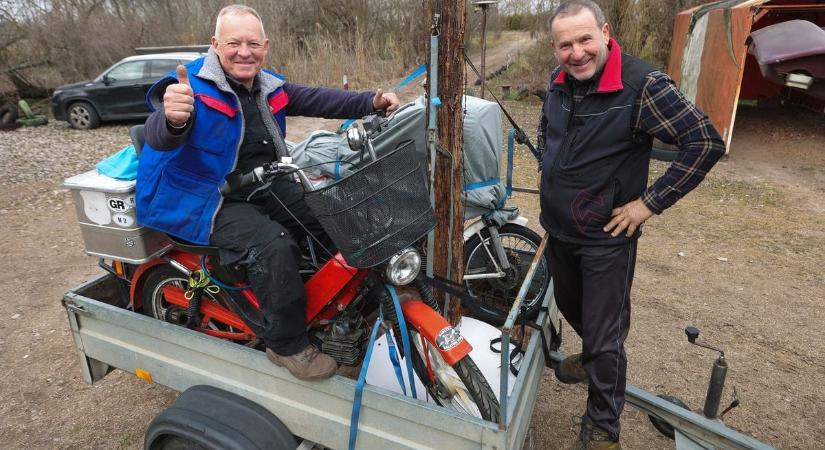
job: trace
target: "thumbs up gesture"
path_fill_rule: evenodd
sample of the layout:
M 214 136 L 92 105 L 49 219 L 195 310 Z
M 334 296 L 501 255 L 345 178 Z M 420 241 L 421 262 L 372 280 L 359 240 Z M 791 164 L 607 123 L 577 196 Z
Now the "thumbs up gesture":
M 185 125 L 190 118 L 191 114 L 194 109 L 194 96 L 189 81 L 187 70 L 183 65 L 177 65 L 176 72 L 178 83 L 172 84 L 168 86 L 163 97 L 164 111 L 167 122 L 174 127 L 181 127 Z

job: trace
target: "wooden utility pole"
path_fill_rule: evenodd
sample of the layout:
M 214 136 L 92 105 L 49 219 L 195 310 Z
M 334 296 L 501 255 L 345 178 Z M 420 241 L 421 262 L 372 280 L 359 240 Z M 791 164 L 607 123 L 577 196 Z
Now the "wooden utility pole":
M 434 274 L 446 277 L 459 284 L 463 283 L 463 242 L 464 208 L 462 198 L 464 181 L 463 172 L 463 96 L 465 83 L 464 60 L 464 43 L 466 20 L 466 0 L 442 0 L 430 4 L 430 13 L 440 15 L 436 30 L 439 34 L 438 57 L 438 93 L 441 103 L 437 115 L 439 147 L 444 151 L 437 152 L 435 175 L 435 214 L 436 218 L 435 239 L 435 251 L 433 257 Z M 455 326 L 461 319 L 461 299 L 452 297 L 449 308 L 449 321 Z

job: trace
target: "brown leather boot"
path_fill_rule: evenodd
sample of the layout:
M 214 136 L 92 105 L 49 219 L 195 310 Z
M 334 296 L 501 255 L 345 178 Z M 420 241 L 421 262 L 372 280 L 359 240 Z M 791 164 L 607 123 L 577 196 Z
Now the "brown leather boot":
M 580 419 L 580 431 L 578 439 L 571 450 L 621 450 L 622 448 L 618 440 L 612 440 L 608 432 L 592 424 L 590 420 L 583 416 Z M 579 418 L 574 416 L 574 420 Z
M 566 357 L 555 369 L 555 374 L 559 381 L 566 384 L 586 383 L 589 380 L 587 374 L 583 368 L 581 360 L 583 355 L 579 353 Z
M 309 345 L 295 355 L 286 356 L 278 355 L 268 348 L 266 350 L 267 358 L 276 365 L 287 368 L 294 377 L 302 380 L 309 381 L 325 379 L 330 377 L 337 371 L 337 364 L 333 358 L 321 352 L 313 345 Z

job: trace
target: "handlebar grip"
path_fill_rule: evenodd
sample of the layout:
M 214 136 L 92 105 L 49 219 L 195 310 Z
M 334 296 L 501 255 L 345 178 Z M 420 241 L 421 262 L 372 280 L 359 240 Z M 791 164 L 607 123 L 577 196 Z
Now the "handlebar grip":
M 241 171 L 236 170 L 231 172 L 225 177 L 226 181 L 220 188 L 220 192 L 223 196 L 239 189 L 250 185 L 256 181 L 254 170 L 242 175 Z

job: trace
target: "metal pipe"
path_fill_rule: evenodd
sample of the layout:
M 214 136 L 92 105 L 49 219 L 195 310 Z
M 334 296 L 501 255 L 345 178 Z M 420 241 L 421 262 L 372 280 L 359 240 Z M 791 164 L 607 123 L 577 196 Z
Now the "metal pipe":
M 481 5 L 482 11 L 482 19 L 481 58 L 481 83 L 480 98 L 484 99 L 485 95 L 486 79 L 486 37 L 487 15 L 487 7 L 486 3 Z
M 529 288 L 547 244 L 549 238 L 549 234 L 545 233 L 537 250 L 523 283 L 507 317 L 506 321 L 502 328 L 503 335 L 507 334 L 511 331 L 517 317 L 521 305 L 528 292 Z
M 499 430 L 506 430 L 507 414 L 507 390 L 509 382 L 509 368 L 510 362 L 509 358 L 510 352 L 510 337 L 509 332 L 502 332 L 500 359 L 501 359 L 501 363 L 500 390 L 499 402 L 500 407 Z
M 435 209 L 435 195 L 434 191 L 437 137 L 437 114 L 435 100 L 438 96 L 437 86 L 438 82 L 438 53 L 439 37 L 437 34 L 430 37 L 430 51 L 429 74 L 428 84 L 429 92 L 427 139 L 429 149 L 430 167 L 430 196 L 431 206 Z M 428 277 L 433 277 L 434 243 L 434 229 L 428 233 L 427 246 L 427 255 L 426 273 Z
M 725 382 L 726 374 L 728 366 L 723 354 L 714 362 L 712 370 L 707 393 L 703 410 L 703 414 L 710 419 L 716 419 L 720 402 Z

